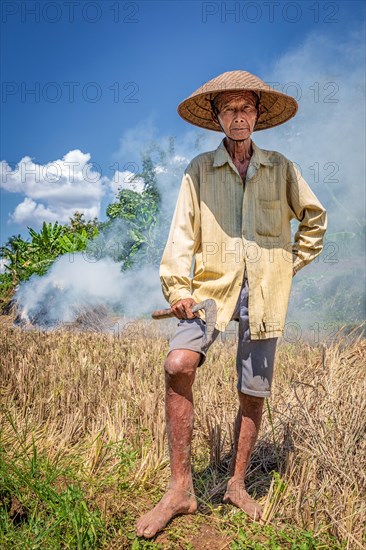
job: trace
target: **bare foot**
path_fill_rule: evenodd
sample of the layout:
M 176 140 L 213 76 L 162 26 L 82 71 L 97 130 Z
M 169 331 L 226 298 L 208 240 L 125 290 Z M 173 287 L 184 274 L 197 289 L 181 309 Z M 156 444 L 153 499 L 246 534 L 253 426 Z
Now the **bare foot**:
M 194 514 L 197 509 L 197 502 L 195 496 L 184 490 L 169 489 L 157 505 L 152 510 L 141 517 L 137 523 L 137 536 L 141 537 L 150 538 L 154 537 L 157 532 L 163 529 L 172 518 L 179 514 Z
M 246 491 L 244 486 L 244 482 L 240 480 L 236 479 L 232 479 L 228 481 L 227 489 L 223 499 L 223 503 L 230 503 L 236 506 L 241 509 L 250 516 L 253 520 L 259 520 L 262 515 L 262 510 L 255 500 L 250 497 Z

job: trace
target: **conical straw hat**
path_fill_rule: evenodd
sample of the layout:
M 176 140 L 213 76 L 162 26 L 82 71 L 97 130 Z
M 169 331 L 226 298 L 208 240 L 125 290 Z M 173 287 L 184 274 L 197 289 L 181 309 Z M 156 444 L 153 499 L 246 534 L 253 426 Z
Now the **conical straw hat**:
M 254 131 L 266 129 L 282 124 L 294 116 L 298 109 L 297 101 L 292 97 L 274 89 L 256 76 L 246 71 L 237 70 L 224 73 L 214 78 L 206 83 L 194 92 L 191 96 L 180 103 L 177 110 L 180 116 L 185 120 L 190 123 L 200 127 L 216 131 L 223 132 L 222 128 L 212 119 L 211 114 L 211 102 L 218 93 L 229 91 L 253 91 L 259 96 L 261 105 L 264 108 L 255 125 Z

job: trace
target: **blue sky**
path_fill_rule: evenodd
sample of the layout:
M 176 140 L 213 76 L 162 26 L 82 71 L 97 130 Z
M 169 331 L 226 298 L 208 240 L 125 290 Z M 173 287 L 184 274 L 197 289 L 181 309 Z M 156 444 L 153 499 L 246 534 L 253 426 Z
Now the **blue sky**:
M 144 1 L 130 2 L 106 1 L 92 2 L 2 1 L 1 75 L 2 82 L 0 159 L 2 163 L 1 216 L 1 245 L 13 234 L 27 234 L 26 225 L 38 228 L 42 220 L 65 222 L 75 208 L 104 219 L 105 205 L 113 199 L 116 186 L 111 181 L 117 167 L 122 174 L 131 169 L 131 163 L 139 163 L 139 153 L 151 139 L 164 142 L 169 135 L 177 137 L 177 153 L 188 159 L 193 149 L 189 145 L 196 129 L 179 118 L 176 109 L 178 104 L 206 81 L 225 71 L 240 69 L 252 72 L 268 82 L 278 82 L 278 86 L 299 99 L 299 115 L 282 127 L 252 135 L 261 147 L 279 150 L 303 166 L 309 182 L 324 202 L 332 202 L 328 187 L 336 181 L 333 191 L 339 201 L 345 197 L 347 212 L 357 209 L 357 216 L 363 216 L 359 190 L 364 187 L 364 131 L 362 93 L 364 81 L 364 3 L 360 1 L 334 2 L 299 1 L 295 2 L 182 2 Z M 69 180 L 63 171 L 61 184 L 32 177 L 29 170 L 36 165 L 39 169 L 57 165 L 63 159 L 85 169 Z M 203 147 L 215 148 L 223 137 L 220 133 L 206 132 Z M 342 220 L 346 216 L 333 203 L 334 219 Z M 347 195 L 342 195 L 342 176 L 349 185 Z M 84 182 L 86 167 L 92 176 Z M 338 174 L 337 179 L 331 178 L 333 172 Z M 102 177 L 95 173 L 97 165 Z

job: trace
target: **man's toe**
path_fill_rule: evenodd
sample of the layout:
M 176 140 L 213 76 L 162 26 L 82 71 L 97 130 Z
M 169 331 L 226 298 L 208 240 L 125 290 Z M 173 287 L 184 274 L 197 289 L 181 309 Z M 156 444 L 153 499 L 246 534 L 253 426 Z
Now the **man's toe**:
M 143 518 L 140 518 L 136 525 L 136 532 L 138 537 L 144 536 L 144 533 L 147 527 L 147 526 Z

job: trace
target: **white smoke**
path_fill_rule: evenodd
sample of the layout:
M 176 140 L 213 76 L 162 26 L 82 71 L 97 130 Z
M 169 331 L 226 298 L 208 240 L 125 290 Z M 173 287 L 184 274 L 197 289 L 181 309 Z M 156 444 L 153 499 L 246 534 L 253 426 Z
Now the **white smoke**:
M 156 269 L 146 267 L 142 270 L 133 270 L 121 273 L 121 266 L 110 258 L 105 258 L 96 261 L 85 254 L 67 254 L 58 258 L 44 277 L 35 275 L 26 283 L 20 286 L 16 294 L 16 300 L 21 320 L 28 321 L 46 328 L 54 328 L 63 324 L 72 323 L 82 312 L 99 307 L 108 308 L 111 315 L 135 318 L 148 313 L 150 309 L 158 305 L 161 299 L 160 295 L 159 280 Z
M 297 48 L 288 52 L 280 58 L 270 71 L 266 70 L 261 77 L 268 82 L 272 82 L 277 89 L 288 93 L 298 99 L 299 109 L 296 117 L 284 125 L 254 135 L 254 139 L 260 147 L 279 150 L 298 165 L 303 175 L 328 211 L 329 217 L 329 233 L 336 231 L 358 230 L 365 222 L 365 185 L 360 183 L 365 181 L 365 166 L 364 159 L 366 131 L 365 124 L 365 63 L 364 32 L 360 31 L 349 35 L 341 34 L 337 40 L 316 32 L 311 32 L 303 43 Z

